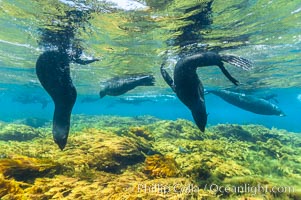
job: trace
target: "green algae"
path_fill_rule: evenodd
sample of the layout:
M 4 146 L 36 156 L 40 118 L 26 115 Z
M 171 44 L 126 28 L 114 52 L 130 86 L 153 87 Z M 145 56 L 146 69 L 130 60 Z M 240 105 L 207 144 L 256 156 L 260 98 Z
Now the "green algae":
M 0 199 L 7 199 L 250 199 L 298 199 L 301 195 L 301 148 L 301 138 L 300 134 L 291 133 L 284 130 L 272 129 L 257 125 L 244 125 L 222 124 L 210 127 L 205 133 L 200 133 L 193 123 L 183 120 L 170 121 L 153 118 L 149 116 L 134 118 L 126 117 L 108 116 L 90 117 L 81 115 L 72 117 L 73 126 L 68 143 L 64 151 L 60 151 L 53 142 L 51 134 L 51 127 L 41 128 L 28 127 L 39 135 L 28 140 L 0 140 L 1 147 L 0 152 Z M 21 125 L 9 124 L 10 128 L 7 133 L 14 129 L 19 130 Z M 216 186 L 227 187 L 232 190 L 217 190 L 209 186 Z M 247 187 L 253 190 L 236 192 L 234 188 L 242 188 Z M 265 188 L 269 191 L 254 191 L 258 186 Z M 283 189 L 279 191 L 271 191 L 276 187 Z
M 39 136 L 41 133 L 37 130 L 32 127 L 26 125 L 18 124 L 9 124 L 1 123 L 0 121 L 0 141 L 11 141 L 9 140 L 17 141 L 22 141 L 31 140 Z

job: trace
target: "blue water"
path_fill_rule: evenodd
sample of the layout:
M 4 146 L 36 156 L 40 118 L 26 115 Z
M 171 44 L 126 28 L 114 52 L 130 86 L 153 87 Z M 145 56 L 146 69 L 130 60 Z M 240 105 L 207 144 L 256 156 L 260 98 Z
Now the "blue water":
M 287 116 L 283 117 L 260 115 L 245 111 L 225 102 L 217 96 L 206 95 L 206 105 L 209 116 L 207 126 L 223 123 L 258 124 L 301 133 L 300 117 L 301 101 L 298 97 L 301 93 L 301 84 L 300 51 L 301 37 L 300 33 L 301 5 L 300 1 L 272 1 L 266 0 L 260 1 L 222 0 L 206 1 L 148 1 L 89 1 L 32 1 L 10 0 L 0 2 L 0 72 L 2 76 L 0 83 L 0 121 L 14 122 L 26 118 L 40 118 L 51 120 L 54 108 L 53 103 L 38 81 L 35 71 L 35 64 L 38 57 L 47 49 L 56 48 L 63 43 L 59 38 L 69 38 L 71 49 L 78 44 L 83 50 L 81 57 L 85 59 L 97 58 L 101 60 L 86 66 L 71 64 L 71 75 L 78 92 L 77 101 L 71 114 L 135 116 L 149 115 L 164 119 L 187 119 L 193 121 L 190 111 L 175 95 L 163 80 L 159 69 L 161 64 L 166 61 L 169 69 L 173 68 L 180 55 L 191 54 L 206 50 L 240 56 L 254 61 L 254 68 L 249 71 L 243 71 L 227 64 L 225 68 L 244 85 L 237 88 L 242 92 L 253 89 L 254 95 L 267 94 L 277 94 L 278 105 Z M 156 79 L 155 86 L 136 89 L 122 96 L 98 99 L 100 84 L 108 79 L 126 73 L 139 73 L 152 74 Z M 234 87 L 222 74 L 217 67 L 199 68 L 200 77 L 206 89 Z M 72 34 L 63 37 L 55 31 L 67 28 L 66 22 L 72 24 Z M 99 100 L 92 102 L 80 103 L 86 97 Z M 135 98 L 130 101 L 123 101 L 127 98 Z
M 123 95 L 118 97 L 106 97 L 99 100 L 97 95 L 93 96 L 79 96 L 73 110 L 73 114 L 98 115 L 140 116 L 143 115 L 150 115 L 162 119 L 168 119 L 172 120 L 181 119 L 187 119 L 193 121 L 190 111 L 177 99 L 173 93 L 166 95 L 149 96 L 143 97 L 140 93 L 140 96 Z M 301 93 L 301 89 L 297 88 L 292 88 L 288 89 L 276 89 L 268 90 L 269 94 L 276 94 L 278 103 L 271 100 L 271 102 L 279 106 L 287 116 L 282 117 L 255 114 L 236 107 L 211 94 L 205 95 L 208 115 L 208 126 L 224 123 L 239 124 L 259 124 L 270 128 L 274 127 L 280 129 L 284 129 L 295 132 L 301 132 L 300 120 L 301 102 L 298 97 Z M 41 103 L 30 103 L 26 104 L 14 101 L 14 97 L 22 95 L 33 95 L 31 89 L 19 87 L 14 93 L 6 91 L 0 91 L 0 98 L 1 107 L 0 120 L 8 122 L 17 121 L 26 118 L 39 118 L 51 120 L 52 118 L 54 106 L 51 100 L 43 90 L 37 90 L 40 92 L 35 94 L 49 101 L 47 106 L 43 109 Z M 92 102 L 81 102 L 86 97 L 98 100 Z M 120 102 L 119 98 L 131 98 L 126 102 Z M 135 103 L 136 99 L 143 100 L 142 102 Z

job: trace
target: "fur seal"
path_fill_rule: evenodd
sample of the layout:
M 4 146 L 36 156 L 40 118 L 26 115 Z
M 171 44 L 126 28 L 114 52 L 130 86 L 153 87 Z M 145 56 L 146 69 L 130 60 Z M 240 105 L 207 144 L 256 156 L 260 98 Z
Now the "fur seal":
M 206 93 L 211 93 L 218 96 L 227 102 L 233 105 L 243 109 L 257 114 L 266 115 L 270 115 L 285 116 L 285 115 L 281 109 L 276 105 L 263 98 L 259 98 L 255 96 L 249 95 L 242 93 L 233 92 L 228 90 L 206 90 Z
M 236 85 L 239 84 L 237 80 L 231 76 L 224 66 L 223 62 L 226 62 L 245 70 L 249 70 L 252 66 L 251 62 L 243 58 L 235 56 L 229 55 L 221 55 L 217 53 L 211 52 L 206 52 L 186 57 L 178 61 L 175 66 L 173 79 L 167 72 L 164 68 L 165 62 L 161 66 L 161 74 L 165 81 L 172 89 L 176 94 L 181 101 L 189 108 L 191 112 L 195 122 L 199 129 L 203 132 L 205 131 L 205 127 L 207 123 L 207 115 L 204 96 L 204 89 L 202 83 L 199 78 L 196 72 L 197 68 L 200 67 L 216 65 L 220 68 L 223 73 L 230 81 Z
M 21 94 L 12 98 L 13 101 L 24 104 L 41 104 L 42 108 L 42 109 L 46 108 L 48 104 L 50 101 L 46 98 L 45 97 L 40 95 L 41 94 L 31 94 L 23 93 L 25 94 Z
M 72 82 L 70 75 L 69 59 L 67 54 L 62 53 L 55 51 L 48 51 L 40 55 L 36 63 L 36 72 L 39 80 L 44 88 L 51 97 L 54 103 L 55 107 L 53 118 L 53 129 L 52 131 L 55 143 L 57 143 L 60 149 L 63 150 L 67 142 L 70 126 L 70 118 L 72 110 L 76 100 L 77 94 L 76 90 Z
M 102 88 L 99 93 L 101 99 L 102 98 L 106 95 L 113 96 L 118 96 L 123 94 L 139 86 L 153 86 L 155 81 L 155 79 L 152 75 L 134 74 L 130 74 L 132 75 L 121 76 L 115 77 L 111 79 L 107 80 L 103 88 Z
M 70 119 L 72 110 L 76 100 L 77 95 L 77 91 L 72 82 L 70 75 L 70 65 L 69 65 L 71 61 L 77 61 L 80 59 L 75 60 L 71 57 L 67 53 L 58 51 L 47 51 L 40 55 L 36 63 L 36 73 L 39 80 L 41 84 L 46 91 L 51 97 L 54 103 L 55 107 L 53 118 L 53 127 L 52 131 L 54 140 L 62 151 L 66 145 L 70 127 Z M 92 62 L 99 60 L 94 58 L 93 60 L 83 61 L 80 60 L 80 64 L 88 64 Z

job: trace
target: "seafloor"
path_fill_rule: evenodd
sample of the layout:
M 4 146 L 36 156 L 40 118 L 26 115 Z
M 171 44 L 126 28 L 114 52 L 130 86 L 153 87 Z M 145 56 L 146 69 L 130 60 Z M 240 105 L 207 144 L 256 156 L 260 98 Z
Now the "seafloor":
M 72 117 L 72 128 L 66 149 L 62 152 L 53 141 L 51 133 L 51 122 L 45 122 L 35 119 L 27 119 L 18 124 L 0 122 L 0 199 L 34 199 L 38 200 L 55 199 L 140 199 L 239 199 L 243 200 L 272 199 L 301 199 L 301 134 L 290 133 L 284 130 L 269 129 L 259 125 L 239 125 L 225 124 L 209 127 L 205 133 L 201 133 L 194 124 L 186 120 L 166 121 L 147 116 L 141 117 L 77 116 Z

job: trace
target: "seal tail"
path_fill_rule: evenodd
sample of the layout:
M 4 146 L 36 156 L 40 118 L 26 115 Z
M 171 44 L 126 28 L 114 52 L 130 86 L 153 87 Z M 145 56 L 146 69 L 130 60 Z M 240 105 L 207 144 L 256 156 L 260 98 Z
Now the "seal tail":
M 230 55 L 221 55 L 221 57 L 222 61 L 223 61 L 235 66 L 244 70 L 249 70 L 253 68 L 253 62 L 249 60 L 238 56 Z

